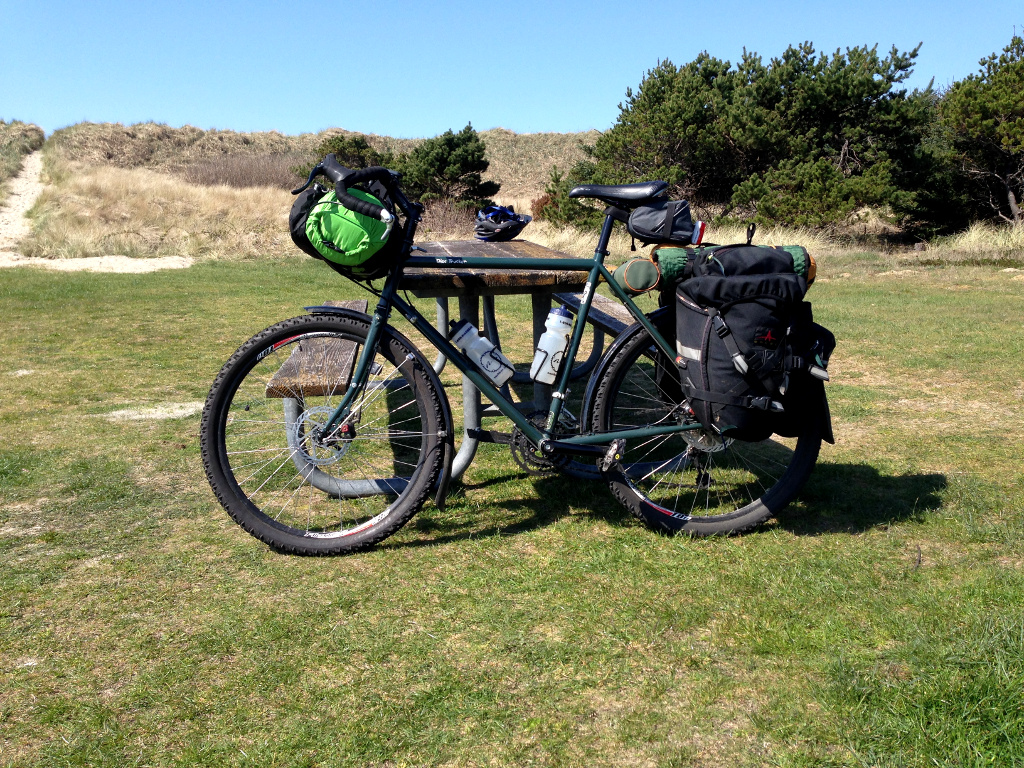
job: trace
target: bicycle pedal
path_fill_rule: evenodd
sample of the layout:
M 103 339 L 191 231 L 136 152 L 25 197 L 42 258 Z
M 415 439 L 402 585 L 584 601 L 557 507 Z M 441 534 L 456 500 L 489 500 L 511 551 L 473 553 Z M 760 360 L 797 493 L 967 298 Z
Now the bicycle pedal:
M 603 473 L 609 472 L 615 464 L 621 460 L 626 441 L 623 439 L 615 439 L 609 446 L 599 463 L 600 468 Z

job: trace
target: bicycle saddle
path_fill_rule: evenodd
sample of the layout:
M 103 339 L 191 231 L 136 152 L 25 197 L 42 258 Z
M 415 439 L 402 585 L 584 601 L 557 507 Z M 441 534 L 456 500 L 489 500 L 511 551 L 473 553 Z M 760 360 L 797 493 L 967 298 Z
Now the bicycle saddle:
M 665 182 L 660 180 L 632 184 L 616 185 L 583 185 L 573 188 L 569 193 L 569 198 L 595 198 L 611 204 L 622 203 L 637 205 L 648 202 L 666 190 L 669 185 Z

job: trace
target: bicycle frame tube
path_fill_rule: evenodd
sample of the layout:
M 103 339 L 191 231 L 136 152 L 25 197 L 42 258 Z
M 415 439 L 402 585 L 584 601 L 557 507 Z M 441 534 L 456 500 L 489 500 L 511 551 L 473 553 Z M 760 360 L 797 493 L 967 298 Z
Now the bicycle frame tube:
M 617 283 L 603 263 L 614 219 L 607 215 L 593 259 L 564 258 L 442 257 L 409 257 L 387 278 L 372 318 L 369 331 L 347 391 L 322 430 L 327 434 L 349 415 L 354 398 L 365 384 L 380 336 L 394 306 L 443 355 L 449 359 L 481 392 L 535 444 L 549 438 L 562 410 L 572 367 L 582 339 L 596 287 L 600 277 L 605 280 L 614 294 L 626 307 L 632 317 L 650 333 L 655 344 L 672 360 L 676 352 Z M 546 427 L 543 431 L 529 421 L 476 367 L 472 362 L 414 307 L 397 295 L 397 286 L 406 267 L 435 268 L 439 266 L 464 266 L 483 269 L 529 270 L 533 269 L 590 272 L 574 324 L 558 386 L 553 390 Z M 580 445 L 603 444 L 617 438 L 636 439 L 696 429 L 701 426 L 672 424 L 597 434 L 569 436 L 558 440 L 564 443 Z

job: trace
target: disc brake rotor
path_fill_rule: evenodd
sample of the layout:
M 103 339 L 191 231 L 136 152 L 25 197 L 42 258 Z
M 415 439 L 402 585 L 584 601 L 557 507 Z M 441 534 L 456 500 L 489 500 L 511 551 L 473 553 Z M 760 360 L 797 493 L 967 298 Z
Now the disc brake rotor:
M 334 409 L 329 406 L 318 406 L 303 411 L 291 426 L 292 435 L 291 444 L 308 464 L 319 466 L 331 465 L 341 460 L 347 452 L 351 444 L 350 440 L 340 439 L 323 440 L 322 432 Z

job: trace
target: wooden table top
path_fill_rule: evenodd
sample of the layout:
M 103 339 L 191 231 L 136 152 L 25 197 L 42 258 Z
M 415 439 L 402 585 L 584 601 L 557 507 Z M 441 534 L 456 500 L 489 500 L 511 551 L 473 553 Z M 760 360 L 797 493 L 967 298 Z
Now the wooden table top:
M 539 288 L 546 293 L 583 291 L 589 273 L 583 271 L 484 269 L 461 266 L 446 266 L 434 268 L 407 268 L 399 287 L 411 291 L 417 297 L 440 297 L 527 294 L 537 293 Z M 432 257 L 483 257 L 574 258 L 569 255 L 523 240 L 493 243 L 475 240 L 418 243 L 425 252 L 416 251 L 414 255 Z

